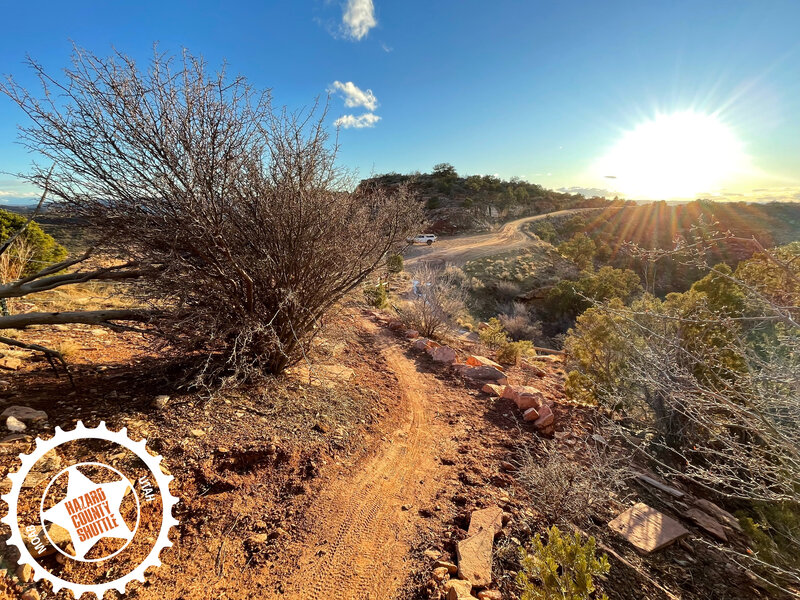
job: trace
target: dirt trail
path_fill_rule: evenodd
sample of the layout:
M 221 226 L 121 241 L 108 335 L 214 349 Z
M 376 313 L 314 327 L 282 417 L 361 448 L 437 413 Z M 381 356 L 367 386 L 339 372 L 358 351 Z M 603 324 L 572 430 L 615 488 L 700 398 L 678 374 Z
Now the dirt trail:
M 431 246 L 416 246 L 409 249 L 406 254 L 405 262 L 406 268 L 414 267 L 418 263 L 428 262 L 442 265 L 446 263 L 461 266 L 467 262 L 479 258 L 522 247 L 532 242 L 532 238 L 522 230 L 523 225 L 548 218 L 555 217 L 589 211 L 598 210 L 593 208 L 582 208 L 557 211 L 520 219 L 506 223 L 497 231 L 489 233 L 462 235 L 442 239 Z
M 430 375 L 420 373 L 387 331 L 380 331 L 370 322 L 363 325 L 375 334 L 383 354 L 402 391 L 405 415 L 401 426 L 389 435 L 375 452 L 363 460 L 350 475 L 335 481 L 322 492 L 311 509 L 310 521 L 318 524 L 305 544 L 307 550 L 301 559 L 294 577 L 285 586 L 282 598 L 326 599 L 334 597 L 344 600 L 384 600 L 392 597 L 409 570 L 405 560 L 420 517 L 415 508 L 437 488 L 429 480 L 435 472 L 435 442 L 440 426 L 433 417 L 435 410 L 432 405 L 439 383 Z M 403 505 L 412 505 L 412 510 L 404 510 Z

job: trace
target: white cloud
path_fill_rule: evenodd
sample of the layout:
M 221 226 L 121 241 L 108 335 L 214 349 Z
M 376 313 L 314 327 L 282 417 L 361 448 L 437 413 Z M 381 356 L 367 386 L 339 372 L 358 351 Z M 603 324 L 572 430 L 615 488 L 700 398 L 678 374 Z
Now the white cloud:
M 342 23 L 346 35 L 355 40 L 362 40 L 368 33 L 377 23 L 374 12 L 374 6 L 372 0 L 347 0 L 343 13 Z
M 373 111 L 377 108 L 378 102 L 371 89 L 362 90 L 351 81 L 344 83 L 335 80 L 328 91 L 332 93 L 339 92 L 343 95 L 345 102 L 345 106 L 350 107 L 355 107 L 364 106 L 368 111 Z
M 382 118 L 372 113 L 366 113 L 360 116 L 350 115 L 344 115 L 335 121 L 334 124 L 337 127 L 341 127 L 345 129 L 352 128 L 363 128 L 372 127 Z

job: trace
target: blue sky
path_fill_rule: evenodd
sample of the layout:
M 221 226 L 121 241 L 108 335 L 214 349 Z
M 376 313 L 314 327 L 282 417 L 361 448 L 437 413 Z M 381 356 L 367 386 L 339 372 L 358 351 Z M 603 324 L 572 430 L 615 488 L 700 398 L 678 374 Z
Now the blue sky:
M 14 2 L 3 5 L 4 34 L 0 39 L 0 73 L 13 75 L 24 84 L 32 83 L 22 63 L 28 53 L 54 71 L 67 65 L 72 41 L 101 55 L 109 52 L 112 46 L 144 62 L 157 41 L 162 50 L 179 52 L 183 46 L 216 64 L 226 59 L 232 71 L 246 75 L 257 86 L 271 88 L 277 101 L 293 107 L 305 106 L 339 82 L 355 106 L 345 106 L 346 93 L 339 91 L 331 99 L 331 123 L 342 116 L 340 162 L 366 177 L 372 173 L 426 171 L 439 162 L 452 162 L 459 172 L 519 176 L 552 188 L 594 187 L 614 190 L 619 183 L 597 168 L 626 170 L 625 157 L 664 146 L 657 134 L 614 156 L 617 162 L 602 161 L 629 131 L 661 115 L 690 111 L 712 117 L 736 137 L 747 160 L 721 165 L 718 179 L 696 182 L 692 191 L 737 198 L 793 198 L 800 190 L 800 3 L 795 1 L 571 1 L 441 0 L 434 2 L 371 0 L 294 0 L 290 2 L 149 1 L 123 2 L 72 0 L 68 2 Z M 32 158 L 17 144 L 15 127 L 26 117 L 4 97 L 0 99 L 0 171 L 24 171 Z M 0 202 L 34 193 L 7 175 L 0 175 Z M 656 152 L 651 162 L 664 166 L 681 179 L 680 164 Z M 702 147 L 717 155 L 713 141 L 686 139 L 686 148 Z

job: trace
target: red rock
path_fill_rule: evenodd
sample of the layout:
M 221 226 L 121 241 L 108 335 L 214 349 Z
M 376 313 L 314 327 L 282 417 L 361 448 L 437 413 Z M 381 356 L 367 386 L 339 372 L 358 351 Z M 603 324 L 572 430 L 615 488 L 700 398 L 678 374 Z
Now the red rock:
M 689 535 L 689 531 L 677 521 L 642 503 L 638 503 L 608 523 L 609 528 L 617 533 L 642 552 L 647 554 L 663 548 Z
M 452 348 L 445 346 L 441 346 L 436 348 L 435 348 L 430 352 L 432 359 L 436 362 L 440 362 L 450 364 L 452 364 L 457 361 L 457 356 L 456 352 Z
M 496 506 L 474 511 L 471 515 L 468 536 L 472 536 L 485 529 L 491 530 L 494 536 L 498 534 L 502 527 L 502 523 L 503 513 L 502 509 Z
M 394 331 L 399 331 L 405 329 L 405 325 L 399 320 L 393 320 L 388 322 L 388 328 Z
M 534 426 L 538 429 L 543 429 L 553 424 L 554 420 L 554 415 L 552 411 L 549 406 L 545 404 L 541 406 L 539 410 L 538 417 L 534 422 Z
M 723 524 L 728 526 L 740 533 L 744 532 L 736 517 L 709 500 L 703 499 L 694 500 L 695 505 L 710 515 L 714 517 Z
M 504 387 L 499 385 L 487 383 L 481 388 L 483 392 L 493 396 L 501 396 L 503 392 Z
M 472 586 L 481 587 L 489 585 L 492 580 L 492 550 L 494 534 L 491 529 L 483 529 L 474 535 L 457 543 L 458 571 L 459 577 L 470 582 Z
M 468 581 L 454 579 L 447 582 L 444 589 L 445 591 L 447 600 L 467 600 L 473 598 L 471 594 L 472 584 Z
M 505 368 L 498 363 L 486 357 L 473 355 L 474 356 L 469 356 L 466 360 L 466 364 L 473 366 L 489 366 L 494 367 L 502 371 L 505 371 Z
M 720 541 L 727 542 L 728 540 L 721 523 L 714 518 L 703 511 L 696 508 L 691 508 L 683 514 L 685 517 L 691 520 L 703 530 Z
M 478 593 L 478 600 L 503 600 L 502 593 L 498 590 L 484 590 Z
M 411 339 L 415 339 L 419 337 L 419 332 L 415 330 L 406 330 L 404 334 L 406 338 Z
M 523 419 L 526 421 L 535 421 L 539 418 L 539 414 L 536 408 L 532 407 L 525 410 L 523 414 Z

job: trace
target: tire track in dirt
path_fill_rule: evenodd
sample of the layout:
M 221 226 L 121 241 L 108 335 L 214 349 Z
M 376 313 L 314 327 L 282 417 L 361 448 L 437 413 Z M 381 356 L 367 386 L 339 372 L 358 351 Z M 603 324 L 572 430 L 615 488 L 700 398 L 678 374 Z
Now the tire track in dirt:
M 391 335 L 369 323 L 363 325 L 373 334 L 402 392 L 402 409 L 406 412 L 401 424 L 371 456 L 363 460 L 349 476 L 334 482 L 323 490 L 310 510 L 310 521 L 317 524 L 305 544 L 307 550 L 301 558 L 295 575 L 286 584 L 282 598 L 324 600 L 334 597 L 343 600 L 386 600 L 392 598 L 409 570 L 405 558 L 420 519 L 416 510 L 402 510 L 403 504 L 418 505 L 437 490 L 430 480 L 435 470 L 435 442 L 438 425 L 432 418 L 432 390 L 435 386 L 430 375 L 420 373 Z

